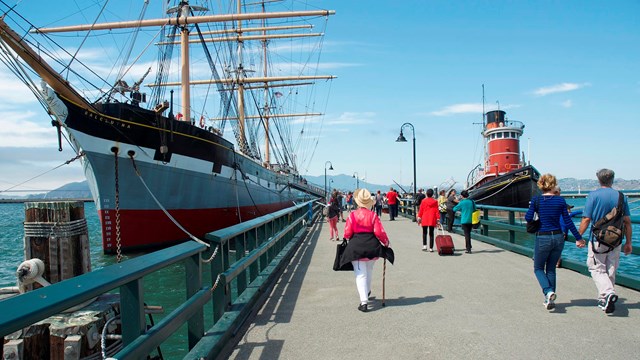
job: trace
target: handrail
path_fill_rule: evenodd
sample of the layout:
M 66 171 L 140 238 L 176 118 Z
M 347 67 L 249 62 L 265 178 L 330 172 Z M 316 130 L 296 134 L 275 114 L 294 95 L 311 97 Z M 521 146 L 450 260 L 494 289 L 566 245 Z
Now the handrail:
M 275 280 L 305 235 L 304 219 L 308 219 L 308 211 L 316 199 L 274 213 L 207 234 L 205 238 L 220 246 L 220 251 L 209 266 L 213 283 L 205 286 L 202 281 L 203 266 L 201 257 L 213 250 L 195 242 L 186 242 L 94 271 L 36 290 L 0 301 L 0 338 L 119 287 L 120 293 L 123 348 L 114 357 L 120 359 L 135 359 L 144 357 L 158 347 L 180 327 L 187 322 L 189 348 L 196 354 L 211 354 L 220 350 L 231 334 L 246 318 L 263 291 Z M 144 318 L 144 290 L 142 286 L 142 277 L 170 266 L 180 261 L 184 261 L 186 278 L 185 285 L 187 297 L 177 308 L 148 330 Z M 213 328 L 204 335 L 204 306 L 213 306 Z M 231 281 L 237 289 L 237 297 L 233 303 L 231 296 Z M 312 214 L 317 217 L 319 213 L 317 204 Z M 220 334 L 218 343 L 212 342 L 212 338 Z M 235 260 L 229 259 L 234 254 Z

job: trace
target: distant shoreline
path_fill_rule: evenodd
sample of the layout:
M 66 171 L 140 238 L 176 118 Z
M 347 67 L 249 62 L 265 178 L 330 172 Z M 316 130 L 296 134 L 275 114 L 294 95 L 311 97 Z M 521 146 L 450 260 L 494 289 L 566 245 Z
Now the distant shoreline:
M 38 202 L 70 202 L 75 201 L 88 202 L 92 202 L 95 201 L 91 198 L 83 198 L 73 199 L 75 198 L 69 199 L 56 198 L 46 199 L 42 198 L 38 198 L 36 199 L 0 199 L 0 204 L 5 203 L 15 203 Z

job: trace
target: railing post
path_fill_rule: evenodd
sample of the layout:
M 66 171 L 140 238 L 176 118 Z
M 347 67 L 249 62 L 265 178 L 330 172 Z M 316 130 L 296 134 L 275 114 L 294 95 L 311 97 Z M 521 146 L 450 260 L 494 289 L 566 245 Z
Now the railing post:
M 483 224 L 482 225 L 481 230 L 481 234 L 487 236 L 489 235 L 489 225 Z M 483 209 L 483 217 L 481 218 L 488 220 L 489 218 L 489 213 L 488 209 Z
M 247 245 L 247 251 L 250 252 L 257 248 L 257 237 L 258 229 L 253 229 L 247 233 L 246 237 Z M 259 262 L 253 262 L 249 267 L 249 283 L 253 282 L 257 277 L 259 273 Z
M 224 254 L 228 248 L 225 243 L 225 245 L 218 243 L 219 248 L 219 252 L 213 260 L 211 264 L 211 279 L 214 284 L 220 273 L 220 279 L 217 286 L 212 292 L 213 322 L 216 323 L 223 315 L 226 307 L 225 298 L 226 280 L 222 274 L 225 270 L 225 264 L 229 263 L 224 261 L 225 256 Z
M 200 290 L 202 286 L 202 275 L 200 258 L 200 254 L 196 254 L 185 260 L 186 290 L 186 296 L 187 300 L 190 298 Z M 203 310 L 201 307 L 188 321 L 188 343 L 189 349 L 193 348 L 202 337 L 204 333 L 204 315 Z
M 245 256 L 245 251 L 246 247 L 245 242 L 245 238 L 244 233 L 234 238 L 235 243 L 236 255 L 235 257 L 236 261 L 241 261 Z M 236 278 L 237 282 L 236 281 L 237 287 L 237 296 L 243 293 L 247 287 L 247 280 L 246 271 L 242 271 L 242 274 Z
M 509 211 L 508 216 L 508 220 L 510 225 L 515 225 L 515 212 L 513 211 Z M 509 230 L 509 242 L 511 243 L 515 243 L 515 231 L 513 230 Z
M 122 337 L 123 347 L 128 345 L 137 339 L 137 337 L 145 333 L 146 325 L 143 301 L 143 293 L 142 278 L 141 278 L 120 286 L 120 301 Z

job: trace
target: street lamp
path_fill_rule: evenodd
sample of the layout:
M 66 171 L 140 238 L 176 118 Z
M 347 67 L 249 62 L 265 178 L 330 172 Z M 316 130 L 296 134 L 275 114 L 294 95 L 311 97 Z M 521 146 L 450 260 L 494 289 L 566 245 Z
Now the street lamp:
M 415 131 L 414 126 L 410 123 L 404 123 L 401 127 L 400 134 L 396 141 L 397 142 L 407 142 L 407 141 L 403 134 L 403 128 L 408 125 L 411 129 L 413 134 L 413 193 L 414 199 L 413 203 L 414 213 L 414 221 L 416 221 L 417 214 L 416 207 L 415 197 L 417 193 L 416 188 L 416 159 L 415 136 Z
M 357 172 L 354 172 L 353 176 L 352 177 L 356 179 L 356 189 L 360 188 L 359 187 L 359 177 Z
M 327 196 L 327 164 L 329 164 L 329 170 L 333 170 L 332 164 L 330 161 L 326 161 L 325 163 L 324 180 L 324 191 L 325 203 L 326 203 L 328 199 Z

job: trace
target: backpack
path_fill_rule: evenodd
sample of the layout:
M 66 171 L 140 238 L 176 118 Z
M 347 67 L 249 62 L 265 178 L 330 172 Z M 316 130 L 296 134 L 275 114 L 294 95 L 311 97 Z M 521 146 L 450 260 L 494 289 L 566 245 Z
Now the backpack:
M 622 239 L 624 235 L 624 229 L 625 229 L 623 217 L 624 217 L 624 196 L 620 191 L 619 194 L 618 205 L 603 217 L 594 223 L 591 230 L 593 238 L 603 245 L 609 248 L 607 251 L 601 252 L 596 251 L 595 247 L 592 242 L 593 251 L 596 253 L 606 253 L 611 251 L 622 243 Z

